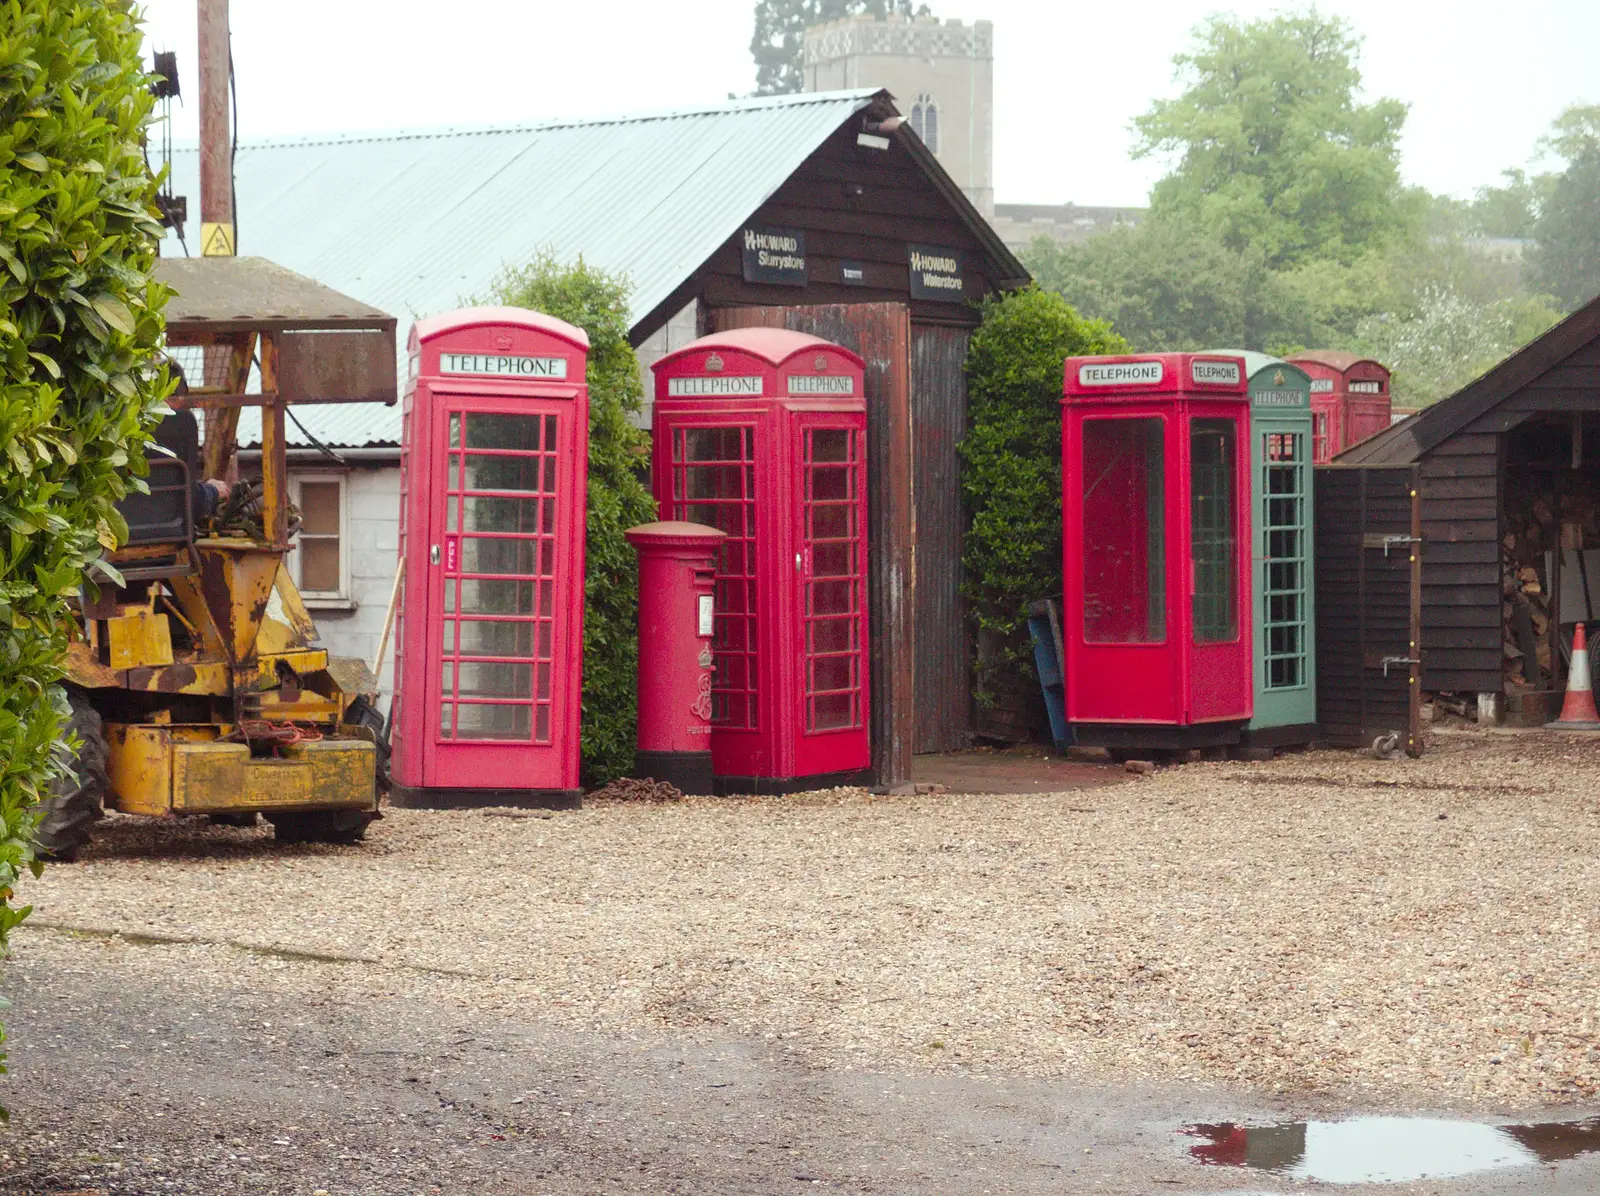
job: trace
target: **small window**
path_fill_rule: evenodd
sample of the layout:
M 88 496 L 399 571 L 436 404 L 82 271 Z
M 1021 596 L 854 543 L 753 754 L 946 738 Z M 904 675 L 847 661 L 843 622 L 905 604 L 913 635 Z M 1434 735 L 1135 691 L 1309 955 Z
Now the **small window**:
M 912 106 L 910 121 L 913 130 L 928 148 L 936 155 L 939 151 L 939 131 L 938 106 L 935 100 L 927 93 L 919 93 Z
M 340 475 L 294 477 L 291 481 L 291 496 L 300 514 L 300 526 L 289 561 L 291 575 L 305 600 L 312 604 L 345 604 L 349 602 L 348 541 L 345 479 Z

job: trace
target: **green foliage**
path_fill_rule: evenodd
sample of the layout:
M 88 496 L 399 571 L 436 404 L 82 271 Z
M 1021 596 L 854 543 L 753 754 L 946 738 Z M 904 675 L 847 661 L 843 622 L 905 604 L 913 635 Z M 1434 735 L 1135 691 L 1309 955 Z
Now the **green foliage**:
M 579 262 L 566 266 L 546 251 L 525 267 L 509 269 L 493 284 L 490 302 L 540 311 L 583 328 L 590 338 L 587 372 L 590 405 L 581 758 L 584 784 L 592 788 L 631 771 L 635 747 L 637 647 L 637 559 L 623 533 L 627 528 L 656 519 L 656 507 L 644 480 L 649 448 L 648 435 L 628 420 L 641 411 L 643 396 L 640 366 L 628 339 L 630 285 L 623 279 Z
M 1539 216 L 1532 229 L 1537 245 L 1529 263 L 1534 283 L 1555 297 L 1569 311 L 1600 295 L 1600 106 L 1574 107 L 1557 119 L 1543 145 L 1567 160 L 1567 168 L 1558 175 L 1546 176 L 1548 190 L 1539 206 Z
M 1489 301 L 1475 300 L 1449 288 L 1431 287 L 1425 290 L 1408 313 L 1382 312 L 1361 320 L 1347 346 L 1365 352 L 1393 370 L 1391 391 L 1395 404 L 1406 407 L 1423 406 L 1454 393 L 1558 321 L 1560 314 L 1540 299 L 1524 296 Z
M 911 0 L 757 0 L 754 12 L 755 22 L 750 51 L 758 67 L 756 95 L 795 94 L 804 90 L 802 59 L 805 29 L 853 15 L 869 15 L 879 19 L 892 15 L 911 17 L 929 15 L 927 4 L 916 4 Z
M 966 363 L 970 430 L 960 446 L 963 493 L 973 520 L 962 551 L 966 577 L 962 589 L 979 630 L 994 633 L 1004 647 L 994 666 L 1013 667 L 1024 660 L 1020 635 L 1027 602 L 1061 593 L 1061 401 L 1064 358 L 1071 356 L 1127 352 L 1128 344 L 1103 321 L 1084 319 L 1059 295 L 1036 286 L 985 299 L 982 324 L 971 339 Z M 991 678 L 979 677 L 980 688 L 990 688 Z
M 102 552 L 127 535 L 116 506 L 144 467 L 142 451 L 170 383 L 156 363 L 166 291 L 150 279 L 160 227 L 150 207 L 155 188 L 144 163 L 140 142 L 151 105 L 132 5 L 113 0 L 6 0 L 0 7 L 0 297 L 6 308 L 0 319 L 0 477 L 0 943 L 28 911 L 9 904 L 23 869 L 32 865 L 33 808 L 59 761 L 52 750 L 66 709 L 59 681 L 69 619 L 66 601 Z
M 1186 218 L 1151 217 L 1140 224 L 1107 231 L 1070 245 L 1039 237 L 1023 251 L 1022 259 L 1041 286 L 1061 294 L 1078 310 L 1107 321 L 1140 351 L 1183 351 L 1223 346 L 1260 349 L 1307 338 L 1310 313 L 1299 292 L 1282 284 L 1254 249 L 1233 250 Z
M 1409 235 L 1423 215 L 1420 202 L 1400 188 L 1398 143 L 1407 107 L 1387 98 L 1364 106 L 1354 100 L 1361 78 L 1356 63 L 1359 41 L 1345 21 L 1310 10 L 1246 22 L 1231 16 L 1212 16 L 1196 30 L 1194 50 L 1174 58 L 1185 87 L 1177 99 L 1159 101 L 1134 123 L 1142 138 L 1135 155 L 1170 154 L 1177 164 L 1152 192 L 1152 215 L 1188 217 L 1234 251 L 1255 250 L 1273 270 L 1321 257 L 1349 262 L 1369 247 Z

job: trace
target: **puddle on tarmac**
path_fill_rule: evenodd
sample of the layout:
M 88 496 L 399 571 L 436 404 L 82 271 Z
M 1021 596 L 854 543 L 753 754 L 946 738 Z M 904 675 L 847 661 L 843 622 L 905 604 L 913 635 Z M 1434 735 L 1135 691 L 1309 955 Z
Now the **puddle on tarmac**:
M 1502 1126 L 1454 1120 L 1371 1116 L 1333 1122 L 1317 1121 L 1247 1127 L 1236 1123 L 1196 1124 L 1181 1132 L 1205 1140 L 1190 1147 L 1190 1155 L 1202 1164 L 1244 1167 L 1290 1178 L 1335 1183 L 1405 1182 L 1426 1178 L 1449 1178 L 1494 1169 L 1562 1161 L 1600 1150 L 1600 1117 L 1581 1121 Z

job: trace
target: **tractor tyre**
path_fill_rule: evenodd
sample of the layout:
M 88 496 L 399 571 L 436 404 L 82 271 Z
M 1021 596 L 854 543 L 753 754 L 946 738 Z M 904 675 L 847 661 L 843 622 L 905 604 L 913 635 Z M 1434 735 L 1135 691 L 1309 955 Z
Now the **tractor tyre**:
M 43 815 L 35 834 L 36 850 L 41 857 L 70 863 L 90 840 L 94 823 L 104 818 L 104 800 L 109 790 L 108 773 L 108 751 L 100 714 L 95 711 L 82 691 L 70 688 L 67 692 L 71 710 L 70 719 L 63 728 L 63 741 L 75 735 L 80 745 L 68 763 L 72 773 L 55 776 L 50 783 L 49 794 L 38 803 Z
M 373 810 L 350 810 L 270 813 L 265 815 L 274 827 L 276 841 L 283 843 L 324 843 L 340 845 L 352 845 L 364 839 L 367 827 L 374 817 Z

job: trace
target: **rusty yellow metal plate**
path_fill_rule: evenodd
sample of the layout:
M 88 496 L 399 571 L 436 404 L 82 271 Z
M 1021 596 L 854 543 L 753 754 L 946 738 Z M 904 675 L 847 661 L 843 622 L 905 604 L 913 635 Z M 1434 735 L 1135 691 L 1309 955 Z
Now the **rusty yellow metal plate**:
M 169 621 L 166 615 L 153 613 L 143 608 L 136 608 L 126 613 L 106 620 L 110 667 L 115 670 L 143 667 L 158 667 L 173 664 L 173 655 Z
M 104 728 L 108 747 L 109 798 L 114 808 L 125 813 L 159 815 L 169 813 L 171 798 L 171 755 L 172 737 L 170 728 L 106 723 Z
M 307 764 L 312 771 L 313 802 L 319 807 L 349 807 L 372 808 L 376 803 L 375 774 L 377 754 L 373 744 L 363 740 L 322 740 L 290 745 L 283 750 L 287 759 Z

